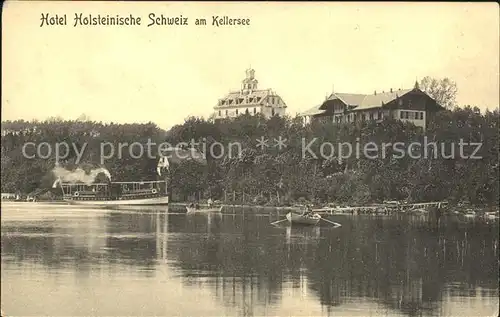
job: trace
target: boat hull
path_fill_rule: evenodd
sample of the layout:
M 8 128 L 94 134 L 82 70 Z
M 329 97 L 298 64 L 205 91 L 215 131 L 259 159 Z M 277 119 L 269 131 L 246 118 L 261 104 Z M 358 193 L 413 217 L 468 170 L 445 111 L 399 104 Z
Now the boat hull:
M 474 214 L 464 214 L 463 217 L 470 219 L 476 218 L 476 215 Z
M 213 208 L 197 209 L 189 207 L 186 207 L 187 211 L 187 214 L 202 214 L 217 213 L 221 213 L 222 209 L 222 207 Z
M 291 212 L 286 215 L 286 219 L 292 224 L 309 225 L 315 225 L 320 221 L 321 217 L 320 215 L 316 214 L 312 216 L 307 216 L 296 214 Z
M 66 202 L 73 205 L 79 205 L 102 206 L 149 206 L 164 205 L 168 205 L 169 200 L 169 196 L 160 197 L 137 199 L 131 199 L 109 200 L 100 201 L 98 200 L 81 200 L 65 199 Z

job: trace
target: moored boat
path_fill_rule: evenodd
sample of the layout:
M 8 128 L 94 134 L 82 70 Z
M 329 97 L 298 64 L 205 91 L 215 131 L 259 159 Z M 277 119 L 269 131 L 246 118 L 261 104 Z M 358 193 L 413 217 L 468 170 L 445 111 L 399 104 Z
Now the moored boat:
M 467 210 L 465 214 L 463 216 L 467 218 L 475 218 L 476 216 L 476 212 L 472 210 Z
M 198 208 L 186 206 L 187 214 L 202 214 L 217 213 L 221 213 L 223 207 L 204 208 Z
M 485 213 L 484 217 L 489 220 L 494 220 L 499 218 L 499 216 L 498 212 L 489 212 Z
M 119 182 L 97 183 L 88 184 L 78 183 L 59 183 L 63 192 L 63 198 L 67 203 L 77 205 L 106 206 L 141 206 L 168 205 L 169 198 L 167 192 L 167 188 L 166 181 L 139 181 L 135 182 Z
M 321 216 L 320 215 L 316 213 L 308 214 L 298 214 L 293 212 L 289 212 L 286 216 L 286 219 L 292 224 L 311 225 L 315 225 L 321 220 Z
M 422 215 L 423 214 L 428 214 L 429 212 L 430 211 L 424 208 L 411 208 L 409 211 L 414 214 Z

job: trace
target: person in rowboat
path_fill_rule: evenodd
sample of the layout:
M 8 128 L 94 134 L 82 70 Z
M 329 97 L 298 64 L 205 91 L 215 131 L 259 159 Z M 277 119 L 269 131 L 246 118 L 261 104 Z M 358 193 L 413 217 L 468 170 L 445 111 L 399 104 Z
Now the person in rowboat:
M 301 214 L 304 216 L 312 216 L 314 214 L 310 205 L 306 205 L 306 210 Z

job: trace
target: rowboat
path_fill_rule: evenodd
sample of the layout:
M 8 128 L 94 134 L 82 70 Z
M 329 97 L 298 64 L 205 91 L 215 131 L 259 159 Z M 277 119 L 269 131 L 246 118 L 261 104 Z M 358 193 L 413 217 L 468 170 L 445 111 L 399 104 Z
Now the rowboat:
M 204 214 L 217 213 L 221 213 L 223 207 L 211 208 L 198 208 L 190 207 L 186 206 L 187 212 L 187 214 Z
M 321 219 L 321 217 L 318 213 L 314 213 L 311 215 L 303 214 L 299 214 L 291 212 L 290 212 L 286 215 L 286 219 L 292 224 L 312 225 L 316 225 Z

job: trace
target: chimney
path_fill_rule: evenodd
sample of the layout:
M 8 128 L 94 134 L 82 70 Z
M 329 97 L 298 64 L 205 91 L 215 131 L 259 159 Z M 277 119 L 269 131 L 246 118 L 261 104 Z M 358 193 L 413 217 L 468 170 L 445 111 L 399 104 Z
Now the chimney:
M 393 91 L 393 89 L 391 87 L 390 90 L 391 94 Z
M 375 89 L 374 94 L 375 96 L 377 94 Z

